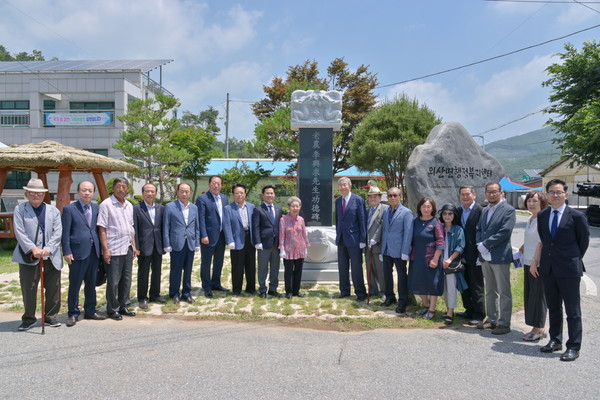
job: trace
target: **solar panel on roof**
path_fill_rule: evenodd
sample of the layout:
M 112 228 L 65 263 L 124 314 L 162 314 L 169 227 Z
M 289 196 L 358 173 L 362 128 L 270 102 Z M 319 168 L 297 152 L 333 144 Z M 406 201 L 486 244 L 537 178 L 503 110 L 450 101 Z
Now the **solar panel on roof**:
M 100 71 L 123 70 L 138 71 L 145 73 L 169 63 L 173 60 L 165 59 L 159 60 L 65 60 L 43 61 L 14 61 L 0 62 L 0 72 L 42 72 L 65 71 Z

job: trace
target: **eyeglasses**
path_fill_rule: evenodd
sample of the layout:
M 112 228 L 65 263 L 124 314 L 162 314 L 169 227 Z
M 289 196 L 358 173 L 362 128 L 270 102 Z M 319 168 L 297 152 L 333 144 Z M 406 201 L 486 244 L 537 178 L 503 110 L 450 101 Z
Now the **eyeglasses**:
M 565 191 L 548 191 L 547 193 L 551 196 L 558 196 L 562 195 L 566 193 Z
M 388 198 L 399 197 L 399 195 L 397 194 L 388 194 L 387 196 Z

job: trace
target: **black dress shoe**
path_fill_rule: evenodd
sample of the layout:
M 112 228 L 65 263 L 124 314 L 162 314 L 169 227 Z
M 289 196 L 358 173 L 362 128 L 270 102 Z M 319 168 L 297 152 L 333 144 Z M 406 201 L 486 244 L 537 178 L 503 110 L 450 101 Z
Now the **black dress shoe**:
M 357 296 L 356 299 L 357 302 L 364 302 L 366 300 L 366 296 Z
M 466 312 L 462 312 L 456 313 L 456 316 L 469 320 L 473 319 L 472 318 L 472 315 L 469 313 L 465 311 Z
M 93 320 L 104 320 L 107 318 L 96 313 L 93 314 L 86 314 L 84 315 L 84 319 Z
M 195 301 L 192 296 L 184 296 L 183 299 L 185 301 L 189 303 L 189 304 L 193 304 Z
M 180 302 L 180 297 L 178 296 L 174 296 L 172 299 L 173 303 L 175 304 L 179 304 Z
M 212 291 L 210 290 L 206 290 L 204 293 L 205 297 L 209 298 L 213 298 L 214 297 Z
M 152 302 L 164 304 L 167 302 L 164 298 L 160 297 L 151 297 L 150 300 L 150 302 Z
M 70 316 L 72 317 L 68 317 L 66 324 L 67 327 L 71 327 L 76 325 L 77 319 L 77 317 L 75 316 Z
M 562 350 L 562 344 L 555 340 L 550 340 L 546 345 L 540 348 L 540 351 L 544 353 L 551 353 L 553 352 Z
M 560 360 L 563 361 L 572 361 L 576 360 L 579 356 L 579 351 L 572 349 L 568 349 L 561 355 Z
M 217 286 L 219 287 L 213 287 L 212 290 L 219 291 L 228 292 L 231 290 L 229 289 L 228 289 L 222 286 Z
M 350 297 L 350 294 L 340 294 L 338 297 L 338 298 L 343 299 L 343 298 Z
M 148 308 L 148 300 L 144 299 L 139 301 L 139 308 L 142 309 L 147 310 Z
M 395 312 L 399 314 L 401 314 L 405 313 L 406 309 L 406 305 L 403 305 L 399 304 L 396 308 Z
M 266 293 L 270 296 L 277 297 L 281 297 L 281 294 L 276 291 L 269 291 Z
M 122 316 L 117 312 L 113 312 L 115 313 L 107 313 L 108 317 L 114 320 L 118 321 L 122 320 Z
M 294 296 L 303 298 L 304 296 L 305 298 L 305 294 L 299 292 L 295 294 L 292 295 Z
M 122 315 L 129 316 L 127 317 L 132 317 L 136 316 L 136 312 L 132 311 L 127 308 L 123 308 L 119 310 L 119 313 Z
M 286 293 L 285 297 L 288 299 L 291 299 L 292 297 L 292 293 Z
M 391 305 L 396 303 L 396 301 L 397 301 L 395 297 L 389 297 L 391 298 L 386 298 L 386 299 L 382 304 L 383 307 L 387 307 L 391 306 Z
M 267 293 L 261 292 L 260 294 L 259 292 L 259 297 L 261 298 L 265 298 L 266 300 L 267 296 Z

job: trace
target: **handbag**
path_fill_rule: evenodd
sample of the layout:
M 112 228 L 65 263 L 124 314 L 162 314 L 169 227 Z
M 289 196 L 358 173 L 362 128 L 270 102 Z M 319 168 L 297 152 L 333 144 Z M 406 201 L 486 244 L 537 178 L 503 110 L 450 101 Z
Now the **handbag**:
M 456 259 L 451 262 L 451 263 L 449 267 L 444 269 L 444 274 L 453 274 L 458 272 L 462 272 L 466 269 L 462 261 L 462 260 Z
M 102 284 L 106 283 L 107 278 L 104 261 L 101 255 L 98 260 L 97 273 L 96 286 L 101 286 Z

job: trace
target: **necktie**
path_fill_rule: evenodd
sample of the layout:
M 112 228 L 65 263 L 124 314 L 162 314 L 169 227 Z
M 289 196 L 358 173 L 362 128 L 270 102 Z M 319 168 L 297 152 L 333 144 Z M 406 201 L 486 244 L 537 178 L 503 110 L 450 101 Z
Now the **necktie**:
M 558 210 L 554 210 L 553 213 L 553 218 L 551 224 L 551 235 L 554 240 L 556 234 L 558 222 Z
M 88 226 L 91 226 L 91 222 L 92 216 L 89 203 L 83 207 L 86 209 L 84 211 L 84 215 L 85 215 Z
M 370 222 L 374 213 L 375 209 L 375 207 L 372 207 L 370 210 L 368 218 L 368 224 L 370 224 Z
M 345 214 L 346 204 L 346 200 L 347 199 L 343 198 L 342 203 L 342 214 Z
M 274 212 L 273 207 L 272 205 L 268 205 L 270 215 L 272 223 L 274 223 L 275 219 L 275 215 Z
M 222 209 L 221 200 L 220 196 L 215 196 L 216 205 L 217 207 L 218 213 L 220 220 L 221 228 L 222 226 Z

